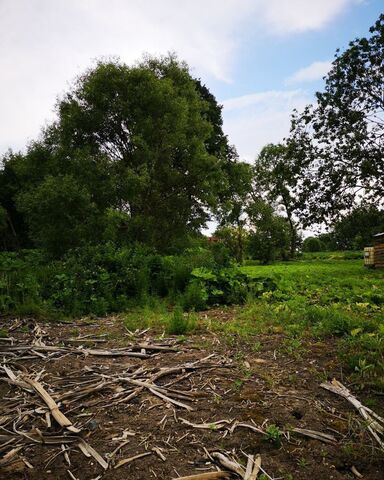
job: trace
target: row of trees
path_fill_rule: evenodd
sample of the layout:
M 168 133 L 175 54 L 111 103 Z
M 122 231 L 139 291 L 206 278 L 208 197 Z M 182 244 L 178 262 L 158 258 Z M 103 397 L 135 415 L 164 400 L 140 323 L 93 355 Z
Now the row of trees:
M 327 226 L 329 231 L 318 239 L 326 249 L 359 249 L 372 242 L 372 234 L 384 229 L 384 18 L 382 14 L 371 30 L 368 38 L 354 39 L 343 53 L 337 51 L 331 70 L 326 78 L 324 92 L 316 93 L 317 103 L 306 107 L 303 112 L 293 112 L 290 136 L 281 144 L 265 146 L 256 160 L 253 171 L 253 195 L 257 194 L 258 202 L 254 202 L 245 209 L 251 222 L 250 231 L 256 226 L 255 244 L 260 253 L 270 235 L 269 249 L 275 242 L 277 252 L 283 240 L 283 218 L 289 233 L 289 254 L 293 256 L 300 241 L 299 227 Z M 265 205 L 271 206 L 275 214 L 265 223 Z
M 0 175 L 0 245 L 4 250 L 36 246 L 57 257 L 78 246 L 112 241 L 120 244 L 143 243 L 162 253 L 183 249 L 201 230 L 209 219 L 215 218 L 219 224 L 217 236 L 225 239 L 240 262 L 248 250 L 254 258 L 266 259 L 294 256 L 300 241 L 299 228 L 315 224 L 342 225 L 338 222 L 351 211 L 362 218 L 375 207 L 381 216 L 384 194 L 384 163 L 383 159 L 384 125 L 384 15 L 371 29 L 371 37 L 354 40 L 346 51 L 337 53 L 323 92 L 317 94 L 317 104 L 293 115 L 291 134 L 282 144 L 265 146 L 253 165 L 241 162 L 223 132 L 221 107 L 206 87 L 189 73 L 188 66 L 172 55 L 162 58 L 148 57 L 131 67 L 114 60 L 100 63 L 79 78 L 68 93 L 56 104 L 57 120 L 43 131 L 39 139 L 29 145 L 25 154 L 9 152 L 2 160 Z M 340 229 L 339 237 L 346 236 L 345 243 L 359 234 Z M 376 218 L 374 228 L 382 221 Z

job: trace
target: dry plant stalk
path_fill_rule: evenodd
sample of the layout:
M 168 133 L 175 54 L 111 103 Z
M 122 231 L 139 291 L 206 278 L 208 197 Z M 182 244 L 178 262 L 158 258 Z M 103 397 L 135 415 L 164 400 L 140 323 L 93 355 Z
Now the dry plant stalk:
M 355 397 L 351 393 L 345 386 L 335 379 L 333 379 L 332 382 L 327 382 L 320 384 L 321 387 L 343 397 L 351 403 L 358 411 L 367 423 L 367 427 L 372 436 L 377 442 L 384 451 L 384 442 L 382 438 L 384 434 L 384 419 L 378 415 L 369 408 L 365 406 Z
M 219 471 L 217 472 L 212 472 L 204 473 L 193 475 L 175 478 L 171 480 L 213 480 L 224 479 L 228 479 L 232 476 L 229 472 Z

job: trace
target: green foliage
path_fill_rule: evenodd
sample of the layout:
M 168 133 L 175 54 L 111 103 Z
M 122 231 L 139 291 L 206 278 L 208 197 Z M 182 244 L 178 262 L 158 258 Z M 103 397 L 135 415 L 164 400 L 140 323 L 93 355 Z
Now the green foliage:
M 9 230 L 14 226 L 14 234 L 22 246 L 36 246 L 49 252 L 51 256 L 58 258 L 71 249 L 89 244 L 100 244 L 110 241 L 123 245 L 139 242 L 164 253 L 175 253 L 185 248 L 199 232 L 214 211 L 236 194 L 235 183 L 240 188 L 238 172 L 243 168 L 222 130 L 221 108 L 207 88 L 191 76 L 187 65 L 172 55 L 159 58 L 148 57 L 131 67 L 117 61 L 102 61 L 79 77 L 70 91 L 62 97 L 57 107 L 57 121 L 43 131 L 40 140 L 29 145 L 25 155 L 10 153 L 3 158 L 0 174 L 0 232 L 6 227 L 8 236 L 5 248 L 9 248 Z
M 191 328 L 189 320 L 188 315 L 183 313 L 182 307 L 176 307 L 173 312 L 168 327 L 168 333 L 172 335 L 183 335 L 187 333 Z
M 275 444 L 276 448 L 281 446 L 282 436 L 283 434 L 277 426 L 273 424 L 271 424 L 267 426 L 266 431 L 266 439 L 272 443 Z
M 384 231 L 384 211 L 378 209 L 374 206 L 368 206 L 355 209 L 350 213 L 338 221 L 333 225 L 331 233 L 334 240 L 335 247 L 339 250 L 354 250 L 363 249 L 364 247 L 372 244 L 372 236 L 377 233 Z
M 107 313 L 123 311 L 133 305 L 146 302 L 148 297 L 168 298 L 172 302 L 177 303 L 180 298 L 186 309 L 201 309 L 214 300 L 206 298 L 199 302 L 197 297 L 205 287 L 192 272 L 198 267 L 203 272 L 212 268 L 223 283 L 226 278 L 227 288 L 224 302 L 233 303 L 239 299 L 239 287 L 228 272 L 220 274 L 221 268 L 215 261 L 211 251 L 200 247 L 187 250 L 181 255 L 163 257 L 152 250 L 139 245 L 132 247 L 119 247 L 111 243 L 103 245 L 85 246 L 71 251 L 60 259 L 48 259 L 37 251 L 24 251 L 20 254 L 12 253 L 0 254 L 0 312 L 7 313 L 20 311 L 32 313 L 51 309 L 73 316 L 87 314 L 103 315 Z M 219 296 L 210 286 L 208 294 Z M 239 272 L 243 280 L 249 277 Z M 232 284 L 234 290 L 231 294 Z
M 302 248 L 304 252 L 320 252 L 325 250 L 326 249 L 325 245 L 319 238 L 315 237 L 308 237 L 304 240 Z
M 230 268 L 223 268 L 211 270 L 206 268 L 197 268 L 192 271 L 192 278 L 183 297 L 183 304 L 185 309 L 190 310 L 202 310 L 214 305 L 222 305 L 241 304 L 245 303 L 249 296 L 261 294 L 265 289 L 265 285 L 266 279 L 252 279 L 242 272 L 237 268 L 234 267 Z
M 323 252 L 321 258 L 306 259 L 286 264 L 277 264 L 269 266 L 250 266 L 241 268 L 255 279 L 262 275 L 270 277 L 275 283 L 275 289 L 264 293 L 257 299 L 250 303 L 235 321 L 224 326 L 217 325 L 214 327 L 237 331 L 241 334 L 250 334 L 262 331 L 273 332 L 284 332 L 292 338 L 285 346 L 287 351 L 296 356 L 301 353 L 301 336 L 312 335 L 321 339 L 332 337 L 339 337 L 339 352 L 352 377 L 356 375 L 359 385 L 374 385 L 380 389 L 384 387 L 382 380 L 384 373 L 384 304 L 381 292 L 384 287 L 384 278 L 382 270 L 372 271 L 364 269 L 360 252 Z M 360 254 L 359 260 L 353 259 Z
M 381 96 L 376 93 L 382 91 L 384 56 L 384 16 L 382 13 L 378 20 L 370 30 L 369 36 L 353 40 L 345 51 L 337 53 L 331 69 L 326 78 L 324 91 L 316 93 L 317 101 L 314 106 L 309 106 L 300 114 L 294 113 L 290 138 L 288 142 L 292 157 L 299 172 L 299 180 L 296 194 L 299 200 L 299 208 L 302 220 L 306 224 L 317 223 L 339 219 L 341 212 L 350 211 L 364 199 L 365 204 L 380 205 L 384 191 L 384 167 L 382 156 L 384 146 L 383 123 L 384 104 Z
M 288 222 L 290 239 L 289 252 L 290 257 L 294 257 L 298 243 L 299 237 L 293 216 L 296 206 L 296 200 L 292 192 L 292 188 L 297 184 L 298 172 L 294 162 L 290 155 L 289 149 L 284 144 L 269 144 L 264 147 L 255 161 L 254 170 L 254 191 L 266 201 L 274 205 L 277 210 L 282 209 Z
M 36 188 L 18 195 L 17 203 L 21 212 L 25 213 L 30 231 L 30 235 L 35 245 L 47 251 L 51 256 L 59 257 L 68 250 L 93 241 L 98 237 L 98 217 L 100 217 L 88 191 L 83 187 L 70 175 L 54 177 L 49 176 Z
M 275 214 L 272 206 L 259 199 L 250 204 L 247 211 L 250 219 L 251 229 L 248 239 L 248 252 L 251 258 L 259 260 L 263 263 L 268 263 L 276 259 L 286 259 L 289 257 L 290 245 L 290 231 L 288 221 L 284 218 Z

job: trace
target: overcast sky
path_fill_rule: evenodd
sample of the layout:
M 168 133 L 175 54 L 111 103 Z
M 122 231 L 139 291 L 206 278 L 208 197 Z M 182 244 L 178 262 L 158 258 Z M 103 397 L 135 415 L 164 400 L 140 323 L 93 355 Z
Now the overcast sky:
M 131 0 L 0 0 L 0 155 L 10 148 L 15 150 L 22 149 L 29 140 L 36 138 L 42 126 L 54 118 L 54 106 L 57 96 L 66 91 L 74 78 L 101 56 L 119 56 L 123 62 L 131 63 L 140 58 L 143 52 L 162 55 L 172 50 L 188 62 L 194 75 L 200 77 L 224 107 L 224 128 L 231 142 L 235 144 L 242 159 L 252 161 L 264 144 L 281 140 L 288 132 L 290 114 L 293 108 L 301 108 L 312 101 L 315 90 L 322 87 L 322 78 L 328 70 L 336 48 L 346 46 L 349 40 L 366 34 L 381 12 L 383 0 Z

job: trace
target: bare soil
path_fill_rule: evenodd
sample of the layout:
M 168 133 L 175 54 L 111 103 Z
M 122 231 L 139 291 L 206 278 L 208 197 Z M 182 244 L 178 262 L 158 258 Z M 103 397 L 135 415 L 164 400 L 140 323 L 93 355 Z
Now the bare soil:
M 194 394 L 189 403 L 193 412 L 165 401 L 145 389 L 131 401 L 116 403 L 112 392 L 105 390 L 93 393 L 74 404 L 61 403 L 60 410 L 81 430 L 80 435 L 105 459 L 123 443 L 105 472 L 93 458 L 87 458 L 77 447 L 69 445 L 66 459 L 60 445 L 26 444 L 15 461 L 0 467 L 0 478 L 37 480 L 73 478 L 83 480 L 102 478 L 106 480 L 121 479 L 139 480 L 150 479 L 171 479 L 215 470 L 216 466 L 209 460 L 207 452 L 222 451 L 246 466 L 247 455 L 261 454 L 263 470 L 273 479 L 354 479 L 353 466 L 365 479 L 380 480 L 384 479 L 384 456 L 368 433 L 360 416 L 346 400 L 320 388 L 321 382 L 334 377 L 346 384 L 362 402 L 370 402 L 374 411 L 381 415 L 384 411 L 384 397 L 370 393 L 366 395 L 347 383 L 336 355 L 337 346 L 333 341 L 319 342 L 309 338 L 299 350 L 287 348 L 287 339 L 281 334 L 260 335 L 246 341 L 233 336 L 206 334 L 171 339 L 159 338 L 160 332 L 138 332 L 132 337 L 118 317 L 71 324 L 39 324 L 45 333 L 43 340 L 46 345 L 63 345 L 69 338 L 90 336 L 107 341 L 98 343 L 87 342 L 87 348 L 109 349 L 123 347 L 132 343 L 168 341 L 177 347 L 175 351 L 158 352 L 146 358 L 63 355 L 54 357 L 44 354 L 31 358 L 7 360 L 10 367 L 36 374 L 42 371 L 41 382 L 54 398 L 55 385 L 64 385 L 81 376 L 89 368 L 112 375 L 140 368 L 153 372 L 160 368 L 189 364 L 208 357 L 213 367 L 186 372 L 180 381 L 180 375 L 168 375 L 156 383 L 171 388 L 170 383 L 175 380 L 174 389 Z M 19 344 L 31 342 L 36 324 L 33 320 L 7 321 L 3 327 L 16 326 L 8 335 Z M 217 429 L 213 423 L 221 420 L 236 421 L 259 427 L 264 431 L 273 424 L 282 432 L 280 440 L 245 428 L 237 428 L 230 432 L 228 428 Z M 54 420 L 48 429 L 44 416 L 32 415 L 23 421 L 32 432 L 61 435 L 64 431 Z M 25 393 L 21 388 L 2 381 L 0 385 L 0 406 Z M 295 428 L 309 429 L 333 435 L 337 443 L 329 444 L 291 432 Z M 146 452 L 152 453 L 115 469 L 119 461 Z M 226 320 L 231 313 L 214 310 L 203 314 Z M 0 435 L 12 431 L 12 424 L 0 423 Z M 211 424 L 210 428 L 202 429 L 187 425 L 182 419 L 195 424 Z M 10 450 L 0 446 L 0 456 Z M 160 456 L 151 449 L 158 449 Z M 0 348 L 7 342 L 1 341 Z

